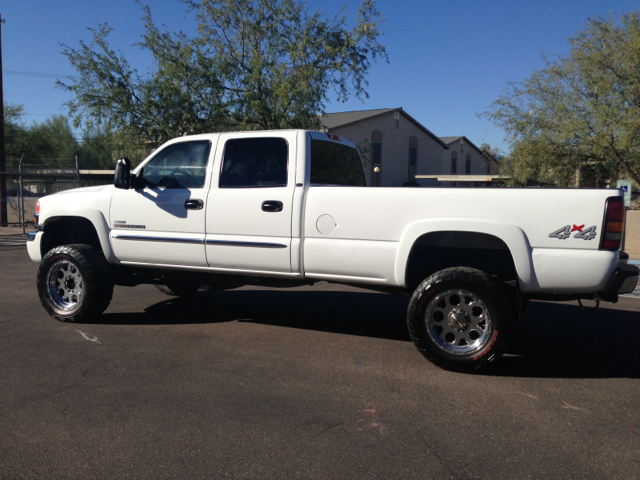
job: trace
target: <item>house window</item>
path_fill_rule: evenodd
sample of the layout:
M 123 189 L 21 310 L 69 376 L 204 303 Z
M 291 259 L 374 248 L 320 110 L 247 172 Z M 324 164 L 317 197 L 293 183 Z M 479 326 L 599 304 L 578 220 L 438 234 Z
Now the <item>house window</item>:
M 468 153 L 466 154 L 465 165 L 465 175 L 469 175 L 471 171 L 471 157 L 470 153 Z
M 409 139 L 409 167 L 417 167 L 417 137 L 413 136 L 412 135 Z
M 382 155 L 382 143 L 383 135 L 380 130 L 374 130 L 372 133 L 372 143 L 371 166 L 371 186 L 381 186 L 381 181 L 382 175 L 381 171 Z
M 417 171 L 418 138 L 412 135 L 409 139 L 409 147 L 408 170 L 408 182 L 415 182 L 415 178 Z
M 457 175 L 457 152 L 455 151 L 453 151 L 451 157 L 451 175 Z

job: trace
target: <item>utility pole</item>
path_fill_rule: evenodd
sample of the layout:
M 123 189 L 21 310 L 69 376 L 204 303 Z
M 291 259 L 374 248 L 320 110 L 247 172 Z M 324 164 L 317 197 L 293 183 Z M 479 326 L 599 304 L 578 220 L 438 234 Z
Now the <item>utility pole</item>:
M 0 226 L 7 226 L 8 222 L 7 201 L 6 174 L 5 140 L 4 119 L 4 101 L 3 88 L 2 65 L 2 45 L 1 41 L 2 35 L 2 24 L 6 22 L 0 15 L 0 115 L 1 119 L 0 128 Z

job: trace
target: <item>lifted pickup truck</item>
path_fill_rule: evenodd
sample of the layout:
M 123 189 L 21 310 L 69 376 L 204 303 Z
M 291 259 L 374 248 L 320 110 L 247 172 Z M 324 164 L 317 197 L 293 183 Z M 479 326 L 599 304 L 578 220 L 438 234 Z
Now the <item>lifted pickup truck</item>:
M 205 287 L 215 291 L 249 284 L 282 287 L 329 281 L 411 296 L 407 318 L 409 334 L 422 354 L 434 363 L 452 370 L 476 371 L 485 368 L 502 355 L 512 335 L 514 325 L 529 299 L 559 300 L 590 299 L 616 302 L 619 294 L 633 291 L 638 279 L 638 268 L 626 264 L 627 255 L 619 251 L 624 225 L 624 205 L 619 190 L 514 189 L 368 188 L 359 152 L 351 142 L 331 134 L 297 130 L 207 134 L 183 137 L 165 143 L 131 173 L 128 159 L 117 161 L 114 185 L 75 189 L 42 198 L 36 208 L 36 232 L 31 233 L 27 248 L 33 261 L 41 263 L 36 279 L 39 296 L 46 311 L 59 321 L 87 321 L 105 311 L 112 298 L 114 285 L 156 284 L 166 293 L 183 296 Z

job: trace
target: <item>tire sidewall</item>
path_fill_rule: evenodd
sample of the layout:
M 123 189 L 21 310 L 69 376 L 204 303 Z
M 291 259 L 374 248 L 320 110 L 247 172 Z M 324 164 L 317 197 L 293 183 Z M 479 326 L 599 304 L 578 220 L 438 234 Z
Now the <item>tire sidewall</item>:
M 419 285 L 411 298 L 408 315 L 408 326 L 413 341 L 424 356 L 438 365 L 451 370 L 462 371 L 470 371 L 477 370 L 486 366 L 500 356 L 504 351 L 511 337 L 512 323 L 508 311 L 508 303 L 505 303 L 506 293 L 502 287 L 483 272 L 475 271 L 483 276 L 480 280 L 472 281 L 463 278 L 451 279 L 438 279 L 438 275 L 434 274 Z M 488 339 L 481 349 L 465 354 L 455 354 L 447 352 L 438 346 L 429 336 L 425 322 L 425 315 L 431 301 L 441 293 L 454 289 L 466 290 L 480 298 L 490 312 L 491 318 L 491 325 Z
M 66 322 L 73 322 L 88 318 L 96 313 L 96 291 L 100 286 L 96 284 L 97 278 L 89 258 L 94 251 L 92 247 L 81 245 L 68 245 L 56 247 L 48 252 L 42 259 L 37 276 L 37 289 L 42 305 L 51 316 L 58 320 Z M 82 299 L 77 307 L 67 310 L 61 308 L 50 298 L 48 281 L 51 270 L 59 261 L 67 261 L 78 269 L 82 277 L 83 287 Z M 103 279 L 106 287 L 109 287 L 109 279 Z M 109 291 L 109 299 L 111 295 Z

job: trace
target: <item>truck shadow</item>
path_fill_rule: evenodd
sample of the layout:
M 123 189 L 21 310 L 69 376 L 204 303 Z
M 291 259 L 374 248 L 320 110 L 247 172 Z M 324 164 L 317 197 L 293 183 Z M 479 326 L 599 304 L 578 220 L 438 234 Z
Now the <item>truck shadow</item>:
M 640 317 L 638 300 L 623 298 L 619 308 L 606 308 L 607 304 L 595 311 L 584 311 L 576 304 L 537 302 L 531 302 L 522 321 L 518 326 L 511 345 L 506 354 L 489 374 L 495 376 L 557 378 L 640 378 L 640 349 L 637 342 L 640 337 Z
M 410 342 L 406 326 L 407 297 L 372 293 L 329 291 L 249 290 L 232 290 L 212 293 L 200 292 L 183 298 L 171 298 L 148 307 L 142 312 L 104 314 L 98 322 L 108 324 L 133 325 L 200 324 L 238 321 L 283 327 Z M 558 378 L 640 378 L 640 316 L 634 304 L 635 299 L 623 299 L 622 309 L 601 308 L 595 311 L 583 311 L 578 305 L 541 302 L 531 302 L 522 321 L 518 324 L 513 341 L 505 356 L 486 375 L 492 376 Z
M 109 324 L 134 325 L 197 324 L 237 321 L 284 327 L 396 340 L 410 341 L 405 322 L 408 297 L 371 293 L 328 291 L 265 290 L 231 290 L 212 293 L 201 291 L 188 296 L 171 298 L 145 308 L 144 312 L 120 313 L 106 313 L 94 322 Z

